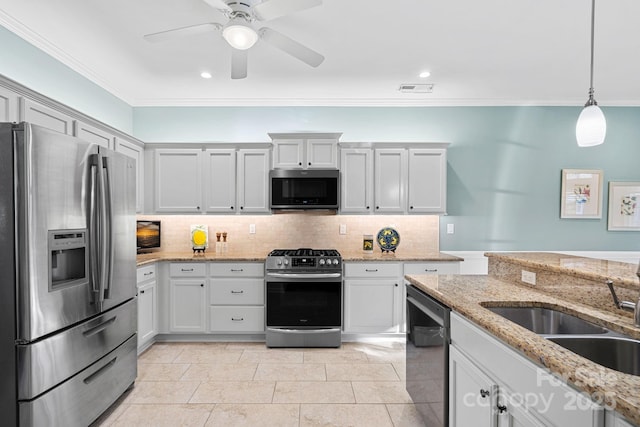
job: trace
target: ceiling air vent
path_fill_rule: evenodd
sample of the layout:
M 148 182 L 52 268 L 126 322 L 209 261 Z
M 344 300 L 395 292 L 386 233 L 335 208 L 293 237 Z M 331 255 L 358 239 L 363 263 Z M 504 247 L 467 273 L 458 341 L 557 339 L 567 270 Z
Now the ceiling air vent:
M 434 84 L 401 84 L 398 91 L 405 93 L 432 93 Z

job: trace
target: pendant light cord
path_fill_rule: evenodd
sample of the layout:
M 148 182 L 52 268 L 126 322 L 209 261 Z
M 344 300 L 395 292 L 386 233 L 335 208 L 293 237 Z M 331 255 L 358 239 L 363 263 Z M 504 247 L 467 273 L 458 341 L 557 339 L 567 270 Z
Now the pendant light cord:
M 593 95 L 594 95 L 593 79 L 594 61 L 594 37 L 595 15 L 595 0 L 592 0 L 591 28 L 591 50 L 590 55 L 591 53 L 590 61 L 591 59 L 590 66 L 590 79 L 589 98 L 585 106 L 593 105 L 597 105 Z

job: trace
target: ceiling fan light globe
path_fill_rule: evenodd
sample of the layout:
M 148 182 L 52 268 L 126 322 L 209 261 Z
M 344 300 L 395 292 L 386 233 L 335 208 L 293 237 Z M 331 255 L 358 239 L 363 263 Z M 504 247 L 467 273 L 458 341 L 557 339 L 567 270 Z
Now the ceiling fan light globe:
M 244 50 L 248 49 L 256 43 L 258 39 L 258 35 L 255 30 L 248 25 L 243 23 L 234 23 L 232 22 L 224 28 L 222 34 L 225 40 L 235 49 Z
M 582 111 L 578 119 L 576 126 L 576 137 L 578 146 L 583 147 L 587 147 L 599 145 L 603 143 L 606 135 L 606 119 L 601 109 L 596 105 L 587 105 Z

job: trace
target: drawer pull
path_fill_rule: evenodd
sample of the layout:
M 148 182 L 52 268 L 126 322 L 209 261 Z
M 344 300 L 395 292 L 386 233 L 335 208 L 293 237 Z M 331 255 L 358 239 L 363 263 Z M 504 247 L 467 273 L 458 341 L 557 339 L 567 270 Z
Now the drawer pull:
M 243 294 L 244 291 L 243 290 L 237 291 L 231 290 L 231 293 L 234 294 Z
M 242 267 L 241 269 L 230 269 L 231 272 L 243 272 L 243 271 Z
M 232 316 L 231 320 L 234 321 L 242 321 L 245 319 L 243 318 L 233 318 Z
M 181 271 L 184 272 L 193 272 L 194 270 L 193 268 L 189 269 L 187 269 L 181 268 Z
M 376 272 L 379 270 L 377 269 L 365 269 L 366 272 Z
M 438 271 L 437 267 L 436 269 L 425 269 L 425 272 L 436 272 Z
M 144 276 L 147 276 L 155 274 L 152 272 L 147 272 L 149 273 L 143 273 Z
M 118 357 L 115 357 L 111 360 L 105 365 L 95 372 L 84 379 L 83 381 L 85 384 L 89 384 L 92 382 L 104 373 L 109 369 L 115 365 L 117 358 Z

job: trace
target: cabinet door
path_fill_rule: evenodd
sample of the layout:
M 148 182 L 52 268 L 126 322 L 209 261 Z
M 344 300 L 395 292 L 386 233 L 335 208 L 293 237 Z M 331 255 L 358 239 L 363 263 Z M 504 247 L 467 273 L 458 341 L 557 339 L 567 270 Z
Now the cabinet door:
M 206 205 L 205 210 L 210 213 L 232 213 L 236 212 L 236 150 L 232 149 L 210 149 L 205 151 L 205 176 L 206 176 L 204 188 Z
M 157 333 L 157 288 L 155 280 L 138 287 L 138 348 L 142 347 L 152 339 Z
M 113 135 L 87 124 L 80 121 L 76 121 L 74 128 L 74 136 L 82 139 L 90 143 L 93 143 L 105 148 L 114 149 L 114 144 L 115 138 Z
M 499 427 L 546 427 L 546 425 L 534 417 L 528 410 L 522 401 L 523 397 L 522 395 L 511 395 L 502 388 L 500 391 L 500 397 L 498 398 L 499 418 Z M 561 426 L 565 424 L 557 424 Z
M 291 140 L 282 140 L 274 141 L 273 146 L 273 168 L 299 169 L 304 167 L 303 160 L 304 162 L 304 140 L 296 139 Z
M 407 153 L 406 149 L 377 149 L 375 152 L 374 168 L 375 180 L 375 213 L 402 213 L 406 212 L 406 193 L 407 171 Z
M 313 139 L 311 140 L 307 140 L 306 147 L 306 163 L 305 167 L 311 169 L 337 169 L 337 140 L 333 139 Z
M 143 194 L 144 180 L 144 162 L 143 147 L 139 145 L 121 138 L 117 137 L 115 141 L 115 150 L 133 159 L 134 159 L 136 170 L 136 213 L 143 213 L 143 200 L 144 192 Z
M 450 383 L 449 387 L 449 421 L 451 427 L 465 427 L 469 426 L 486 427 L 497 427 L 497 402 L 498 386 L 454 346 L 450 346 L 449 365 L 450 369 L 449 376 Z
M 268 178 L 269 164 L 269 150 L 259 149 L 247 149 L 238 151 L 238 189 L 237 198 L 240 210 L 240 213 L 264 213 L 269 212 L 269 182 Z
M 371 208 L 373 191 L 373 152 L 369 149 L 341 149 L 341 196 L 340 209 L 342 213 L 368 213 L 373 212 Z
M 367 280 L 363 279 L 349 279 L 344 281 L 345 288 L 344 293 L 344 310 L 345 332 L 393 333 L 398 332 L 399 328 L 397 317 L 397 295 L 398 280 L 386 279 Z
M 172 279 L 170 282 L 170 330 L 173 332 L 204 332 L 206 325 L 206 315 L 205 278 L 200 279 Z
M 409 149 L 409 156 L 408 202 L 409 208 L 409 213 L 446 213 L 446 149 Z
M 155 203 L 155 211 L 159 213 L 179 212 L 184 213 L 201 213 L 202 197 L 201 184 L 202 180 L 201 165 L 201 150 L 195 149 L 158 149 L 155 153 L 156 198 Z
M 18 122 L 18 108 L 19 96 L 14 92 L 6 88 L 0 86 L 0 121 L 5 122 Z
M 64 134 L 72 135 L 73 131 L 73 119 L 65 114 L 27 98 L 21 98 L 21 103 L 20 120 L 33 123 Z

